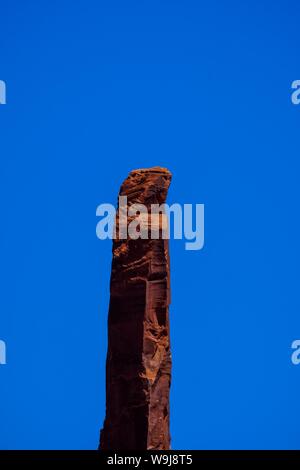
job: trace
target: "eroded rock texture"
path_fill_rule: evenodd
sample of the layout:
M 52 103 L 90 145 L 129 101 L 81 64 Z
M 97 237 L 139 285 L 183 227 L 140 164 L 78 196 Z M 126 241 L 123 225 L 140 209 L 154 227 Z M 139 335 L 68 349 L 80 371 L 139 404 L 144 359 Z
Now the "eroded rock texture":
M 168 240 L 163 240 L 160 235 L 160 239 L 114 240 L 110 293 L 110 301 L 108 323 L 108 347 L 106 369 L 106 417 L 100 436 L 100 449 L 121 450 L 170 449 L 169 420 L 169 394 L 171 374 L 171 362 L 169 328 L 169 306 L 170 300 Z M 151 204 L 161 204 L 165 202 L 171 178 L 170 171 L 159 167 L 132 171 L 121 187 L 119 195 L 128 197 L 128 207 L 134 203 L 142 203 L 150 210 Z M 117 215 L 116 224 L 118 235 L 119 219 Z

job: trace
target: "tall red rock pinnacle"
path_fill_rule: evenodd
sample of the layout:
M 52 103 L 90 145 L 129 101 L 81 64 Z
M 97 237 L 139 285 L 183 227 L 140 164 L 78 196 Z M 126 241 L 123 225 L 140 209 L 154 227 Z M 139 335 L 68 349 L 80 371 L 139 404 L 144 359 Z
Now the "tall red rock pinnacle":
M 169 313 L 170 293 L 168 240 L 161 238 L 161 230 L 159 239 L 114 239 L 113 244 L 113 255 L 110 288 L 110 300 L 108 322 L 108 347 L 106 367 L 106 415 L 103 428 L 100 435 L 100 450 L 130 450 L 159 449 L 166 450 L 170 448 L 169 420 L 169 394 L 171 375 L 171 361 L 169 327 Z M 165 203 L 172 174 L 166 169 L 157 167 L 142 169 L 132 171 L 122 185 L 119 196 L 127 196 L 128 209 L 134 203 L 144 204 L 150 212 L 151 204 L 160 204 Z M 119 215 L 117 212 L 116 223 L 117 235 L 119 232 Z M 163 222 L 160 218 L 160 230 Z

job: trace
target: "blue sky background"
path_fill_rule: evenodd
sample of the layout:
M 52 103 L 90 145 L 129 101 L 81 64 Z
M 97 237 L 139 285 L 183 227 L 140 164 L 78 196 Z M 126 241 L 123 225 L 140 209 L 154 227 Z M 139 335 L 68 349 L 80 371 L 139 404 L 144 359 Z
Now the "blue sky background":
M 168 167 L 174 174 L 168 202 L 206 204 L 205 248 L 198 252 L 185 251 L 183 241 L 171 241 L 173 380 L 171 398 L 172 448 L 177 449 L 221 449 L 300 448 L 300 366 L 291 365 L 291 342 L 300 338 L 299 268 L 300 264 L 299 181 L 299 140 L 300 106 L 291 105 L 291 82 L 300 78 L 299 47 L 300 6 L 296 0 L 222 1 L 98 1 L 94 0 L 0 1 L 0 78 L 7 82 L 7 105 L 0 107 L 0 151 L 1 255 L 0 338 L 7 342 L 7 365 L 0 367 L 0 449 L 96 449 L 104 415 L 104 376 L 111 242 L 96 239 L 96 206 L 103 202 L 115 203 L 121 182 L 131 169 L 156 165 Z

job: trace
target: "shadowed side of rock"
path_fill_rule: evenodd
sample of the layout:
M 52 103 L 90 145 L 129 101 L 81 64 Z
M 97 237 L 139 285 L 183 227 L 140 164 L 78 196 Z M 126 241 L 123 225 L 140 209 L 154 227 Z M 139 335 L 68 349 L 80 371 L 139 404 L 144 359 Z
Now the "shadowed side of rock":
M 131 450 L 160 449 L 165 450 L 170 448 L 169 419 L 169 394 L 171 375 L 171 362 L 169 324 L 170 285 L 169 276 L 169 257 L 168 240 L 160 239 L 114 239 L 113 244 L 113 256 L 110 289 L 110 300 L 108 320 L 108 347 L 106 367 L 106 415 L 103 428 L 100 435 L 100 450 Z M 171 178 L 170 171 L 159 167 L 132 171 L 121 187 L 120 196 L 127 196 L 128 207 L 135 203 L 144 204 L 150 210 L 152 204 L 161 204 L 165 202 Z M 116 226 L 118 234 L 119 216 L 116 217 Z

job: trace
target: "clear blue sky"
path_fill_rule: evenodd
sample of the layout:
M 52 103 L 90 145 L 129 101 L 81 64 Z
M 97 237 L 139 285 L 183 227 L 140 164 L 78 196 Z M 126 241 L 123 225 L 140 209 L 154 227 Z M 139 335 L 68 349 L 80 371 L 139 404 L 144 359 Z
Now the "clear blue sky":
M 200 252 L 185 251 L 183 241 L 171 241 L 173 375 L 171 413 L 172 448 L 177 449 L 300 448 L 300 367 L 291 365 L 291 341 L 300 338 L 299 268 L 300 264 L 299 181 L 299 142 L 300 106 L 291 105 L 291 82 L 300 78 L 299 47 L 300 6 L 296 0 L 196 1 L 113 1 L 80 0 L 32 1 L 0 0 L 0 78 L 7 82 L 7 105 L 0 107 L 1 156 L 0 160 L 1 254 L 0 338 L 7 342 L 7 365 L 0 367 L 0 449 L 96 448 L 104 414 L 106 327 L 112 242 L 96 239 L 96 206 L 103 202 L 115 203 L 119 186 L 131 169 L 156 165 L 168 167 L 174 174 L 168 202 L 206 204 L 205 248 Z

